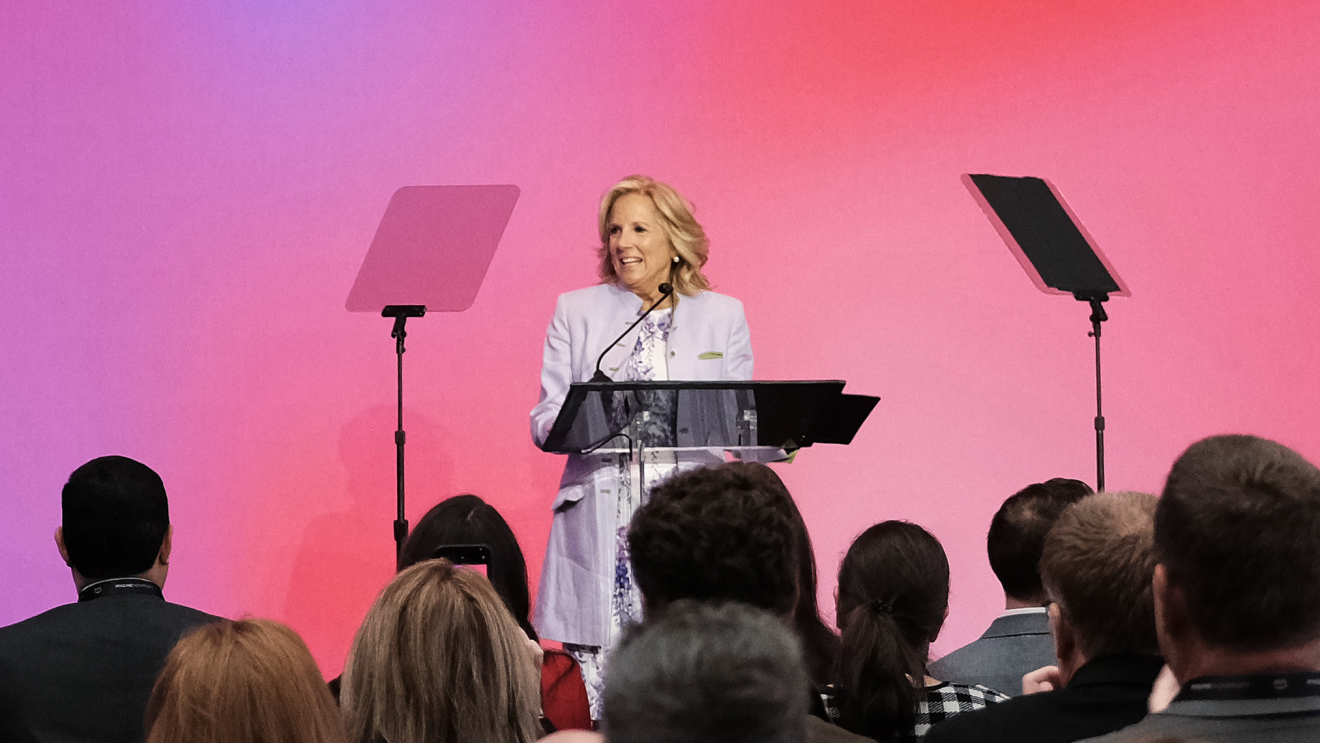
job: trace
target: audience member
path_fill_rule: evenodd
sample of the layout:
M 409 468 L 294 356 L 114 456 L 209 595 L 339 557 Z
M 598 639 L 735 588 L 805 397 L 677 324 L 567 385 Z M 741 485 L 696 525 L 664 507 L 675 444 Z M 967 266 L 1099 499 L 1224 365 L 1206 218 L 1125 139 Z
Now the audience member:
M 993 517 L 987 536 L 987 550 L 991 567 L 1002 586 L 1005 598 L 1005 610 L 977 640 L 931 663 L 931 673 L 939 678 L 963 684 L 982 684 L 1014 697 L 1021 693 L 1023 675 L 1055 661 L 1045 608 L 1046 598 L 1037 567 L 1046 535 L 1064 508 L 1094 492 L 1087 484 L 1074 479 L 1055 478 L 1044 482 L 1030 485 L 1007 499 Z
M 406 541 L 398 561 L 399 570 L 434 557 L 438 547 L 458 545 L 486 545 L 490 550 L 490 562 L 485 572 L 493 587 L 526 635 L 535 642 L 539 639 L 530 621 L 530 604 L 526 565 L 523 553 L 512 530 L 496 509 L 475 495 L 465 494 L 446 499 L 429 510 L 416 525 Z M 545 650 L 541 672 L 542 708 L 544 716 L 556 730 L 592 729 L 586 689 L 579 666 L 569 653 L 558 650 Z
M 400 572 L 378 597 L 356 635 L 344 670 L 341 703 L 351 742 L 358 743 L 529 743 L 539 737 L 537 672 L 540 660 L 537 645 L 525 636 L 488 581 L 474 571 L 457 569 L 446 559 L 420 562 Z
M 22 717 L 18 690 L 20 683 L 12 669 L 7 666 L 5 660 L 0 657 L 0 740 L 9 743 L 35 743 L 36 739 L 26 725 Z
M 842 634 L 834 701 L 841 727 L 878 741 L 921 741 L 931 725 L 959 713 L 977 709 L 1008 698 L 984 686 L 941 682 L 927 675 L 929 644 L 936 639 L 948 613 L 949 568 L 945 552 L 936 538 L 918 525 L 899 521 L 886 521 L 868 528 L 853 542 L 840 565 L 836 609 Z
M 794 626 L 799 599 L 800 546 L 789 496 L 777 478 L 768 478 L 764 464 L 732 463 L 680 473 L 654 488 L 647 503 L 635 514 L 628 535 L 628 544 L 648 623 L 661 619 L 671 604 L 683 599 L 714 603 L 741 602 L 770 612 L 787 626 Z M 808 695 L 808 702 L 819 710 L 806 721 L 808 741 L 855 741 L 859 738 L 825 721 L 825 711 L 818 696 Z
M 805 522 L 794 500 L 777 473 L 765 466 L 746 468 L 750 477 L 764 477 L 766 487 L 779 493 L 778 501 L 788 509 L 797 540 L 799 557 L 797 574 L 798 596 L 793 622 L 802 646 L 804 661 L 811 683 L 821 689 L 829 684 L 839 645 L 838 635 L 822 620 L 818 605 L 818 571 L 813 547 Z
M 759 464 L 733 463 L 683 472 L 657 485 L 630 525 L 628 543 L 638 586 L 642 592 L 647 618 L 662 613 L 669 604 L 684 597 L 704 601 L 740 601 L 784 617 L 794 615 L 798 597 L 799 546 L 789 509 L 783 502 L 788 493 L 770 485 Z
M 762 611 L 737 602 L 714 606 L 681 599 L 669 605 L 661 618 L 630 630 L 612 656 L 603 702 L 603 727 L 607 743 L 688 743 L 696 741 L 720 741 L 724 743 L 803 743 L 806 736 L 808 685 L 798 641 L 782 622 Z
M 300 637 L 288 627 L 270 620 L 251 619 L 208 624 L 190 632 L 174 647 L 153 690 L 147 708 L 148 743 L 347 743 L 343 722 L 315 662 Z
M 1067 743 L 1117 730 L 1144 718 L 1153 684 L 1163 665 L 1156 636 L 1151 582 L 1155 562 L 1153 544 L 1156 498 L 1139 492 L 1091 495 L 1065 510 L 1047 536 L 1039 568 L 1050 601 L 1049 614 L 1058 665 L 1052 683 L 1054 690 L 1020 697 L 939 724 L 928 734 L 928 743 L 974 743 L 980 741 L 1030 740 L 1039 743 Z
M 1193 444 L 1173 465 L 1155 514 L 1154 606 L 1160 647 L 1182 689 L 1164 711 L 1151 714 L 1137 724 L 1094 741 L 1123 741 L 1175 736 L 1211 741 L 1257 741 L 1265 743 L 1320 740 L 1320 470 L 1294 451 L 1274 442 L 1250 436 L 1215 436 Z
M 523 553 L 511 528 L 497 510 L 476 495 L 464 494 L 448 498 L 435 505 L 418 521 L 409 535 L 398 558 L 399 571 L 419 562 L 435 558 L 436 549 L 443 546 L 480 544 L 490 548 L 490 562 L 485 572 L 494 589 L 528 637 L 538 639 L 530 620 L 530 603 L 526 565 Z
M 186 630 L 219 618 L 164 601 L 162 590 L 168 573 L 172 539 L 166 492 L 160 477 L 148 467 L 127 457 L 111 456 L 91 460 L 73 472 L 62 492 L 62 523 L 55 533 L 55 542 L 76 586 L 79 599 L 0 630 L 0 663 L 15 680 L 16 699 L 8 700 L 0 712 L 12 718 L 0 721 L 0 730 L 22 730 L 39 740 L 140 741 L 144 738 L 143 715 L 153 684 L 171 649 Z

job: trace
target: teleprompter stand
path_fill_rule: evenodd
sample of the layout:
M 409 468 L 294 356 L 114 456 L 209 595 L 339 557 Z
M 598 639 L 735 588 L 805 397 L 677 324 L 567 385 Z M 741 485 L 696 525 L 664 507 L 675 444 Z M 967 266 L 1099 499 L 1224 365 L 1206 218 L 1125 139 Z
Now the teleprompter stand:
M 404 482 L 404 449 L 406 441 L 406 435 L 403 425 L 403 358 L 406 334 L 405 324 L 408 317 L 423 317 L 427 308 L 423 305 L 387 305 L 381 312 L 381 316 L 395 318 L 391 335 L 396 341 L 397 375 L 397 428 L 395 433 L 396 455 L 396 500 L 397 512 L 393 527 L 393 532 L 396 545 L 396 553 L 401 553 L 402 546 L 408 535 L 408 524 L 405 513 Z
M 581 454 L 599 451 L 628 452 L 630 462 L 640 469 L 635 489 L 645 488 L 645 451 L 711 455 L 711 461 L 730 457 L 751 461 L 774 461 L 789 452 L 818 443 L 848 444 L 879 401 L 878 397 L 844 394 L 845 381 L 668 381 L 590 382 L 572 384 L 542 449 L 552 453 Z M 645 446 L 641 428 L 654 432 L 658 423 L 665 429 L 672 446 Z M 670 411 L 667 421 L 655 417 L 655 407 Z M 654 403 L 660 397 L 667 398 L 662 406 Z
M 1104 445 L 1105 421 L 1102 410 L 1101 357 L 1101 324 L 1109 319 L 1103 304 L 1111 295 L 1131 296 L 1126 286 L 1054 186 L 1044 179 L 1029 177 L 1009 177 L 969 173 L 961 178 L 1024 269 L 1041 291 L 1053 294 L 1071 294 L 1076 300 L 1089 303 L 1091 330 L 1087 335 L 1095 339 L 1096 414 L 1094 424 L 1096 441 L 1097 491 L 1105 490 Z
M 393 194 L 346 301 L 346 309 L 355 312 L 377 312 L 394 319 L 391 335 L 395 340 L 397 367 L 397 428 L 394 434 L 396 450 L 396 512 L 393 528 L 396 564 L 409 531 L 405 511 L 405 432 L 403 424 L 403 363 L 407 318 L 424 316 L 427 311 L 460 312 L 472 306 L 520 192 L 515 185 L 489 186 L 414 186 L 400 188 Z

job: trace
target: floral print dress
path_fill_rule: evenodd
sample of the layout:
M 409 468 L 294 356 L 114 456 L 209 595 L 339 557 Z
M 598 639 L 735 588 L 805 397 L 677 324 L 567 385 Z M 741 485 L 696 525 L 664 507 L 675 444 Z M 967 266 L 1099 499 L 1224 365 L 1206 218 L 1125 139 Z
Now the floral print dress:
M 627 530 L 633 515 L 645 500 L 651 488 L 674 472 L 676 461 L 672 453 L 647 450 L 644 464 L 645 481 L 640 498 L 632 485 L 639 472 L 626 451 L 619 454 L 619 480 L 617 508 L 618 528 L 615 537 L 615 570 L 611 596 L 611 613 L 608 646 L 599 647 L 565 644 L 565 648 L 581 665 L 590 704 L 592 719 L 599 720 L 607 657 L 625 627 L 642 619 L 642 600 L 634 578 L 627 543 Z M 625 379 L 629 381 L 663 381 L 668 379 L 668 342 L 672 321 L 672 310 L 655 311 L 643 321 L 631 355 L 625 365 Z M 672 391 L 637 392 L 639 406 L 650 413 L 640 422 L 640 444 L 647 448 L 673 446 L 672 433 L 677 412 Z M 621 404 L 615 407 L 619 412 L 620 428 L 626 421 L 625 407 Z

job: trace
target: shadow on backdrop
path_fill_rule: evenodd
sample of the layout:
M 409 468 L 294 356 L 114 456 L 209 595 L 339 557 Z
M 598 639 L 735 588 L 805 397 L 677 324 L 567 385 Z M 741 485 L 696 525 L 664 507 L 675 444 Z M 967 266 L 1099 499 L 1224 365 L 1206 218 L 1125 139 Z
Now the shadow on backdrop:
M 285 620 L 303 636 L 327 679 L 339 674 L 357 628 L 378 593 L 395 574 L 395 546 L 392 535 L 395 501 L 395 459 L 393 437 L 397 414 L 393 406 L 374 406 L 343 425 L 339 441 L 339 454 L 347 472 L 348 509 L 314 517 L 303 532 L 292 569 L 284 611 Z M 435 503 L 451 494 L 452 459 L 444 452 L 443 441 L 447 440 L 442 428 L 424 416 L 405 408 L 405 428 L 407 432 L 406 491 L 409 526 Z

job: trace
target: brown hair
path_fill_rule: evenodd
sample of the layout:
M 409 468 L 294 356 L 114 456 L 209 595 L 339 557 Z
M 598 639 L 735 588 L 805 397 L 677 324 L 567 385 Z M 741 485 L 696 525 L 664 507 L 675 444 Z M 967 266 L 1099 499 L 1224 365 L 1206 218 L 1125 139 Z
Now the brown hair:
M 618 279 L 610 256 L 608 223 L 614 203 L 625 194 L 638 193 L 647 197 L 655 207 L 665 234 L 680 260 L 671 269 L 670 282 L 678 294 L 690 296 L 710 289 L 710 284 L 701 270 L 709 257 L 709 241 L 702 227 L 695 219 L 692 206 L 673 187 L 642 175 L 631 175 L 621 181 L 604 194 L 600 206 L 598 224 L 601 243 L 598 249 L 599 275 L 602 283 L 615 283 Z
M 341 702 L 351 741 L 364 743 L 529 743 L 537 738 L 540 689 L 527 638 L 487 580 L 475 572 L 455 568 L 448 560 L 439 559 L 420 562 L 401 571 L 377 598 L 354 639 L 343 675 Z
M 225 620 L 201 626 L 184 637 L 171 652 L 151 694 L 146 711 L 147 743 L 253 743 L 276 740 L 285 743 L 346 743 L 342 720 L 328 689 L 305 644 L 293 630 L 277 622 L 257 618 L 236 621 Z
M 1204 439 L 1192 445 L 1172 466 L 1155 516 L 1155 547 L 1158 561 L 1165 566 L 1170 583 L 1185 591 L 1189 620 L 1208 643 L 1247 652 L 1297 646 L 1320 638 L 1320 469 L 1291 449 L 1270 440 L 1244 435 L 1225 435 Z
M 841 727 L 881 742 L 914 724 L 921 694 L 912 681 L 925 678 L 930 643 L 938 636 L 948 607 L 950 573 L 946 554 L 937 538 L 915 523 L 890 520 L 869 527 L 851 544 L 839 567 L 837 599 L 837 616 L 842 635 L 837 662 L 836 685 Z
M 1089 658 L 1115 653 L 1159 654 L 1151 584 L 1155 562 L 1153 547 L 1156 498 L 1148 494 L 1126 492 L 1091 495 L 1066 509 L 1046 537 L 1040 565 L 1042 581 L 1061 613 L 1077 631 L 1080 649 Z
M 1053 479 L 1029 485 L 1004 501 L 992 519 L 987 535 L 987 551 L 990 565 L 1008 597 L 1027 603 L 1045 604 L 1046 598 L 1038 568 L 1046 535 L 1065 508 L 1094 492 L 1089 485 L 1079 480 L 1064 478 Z

